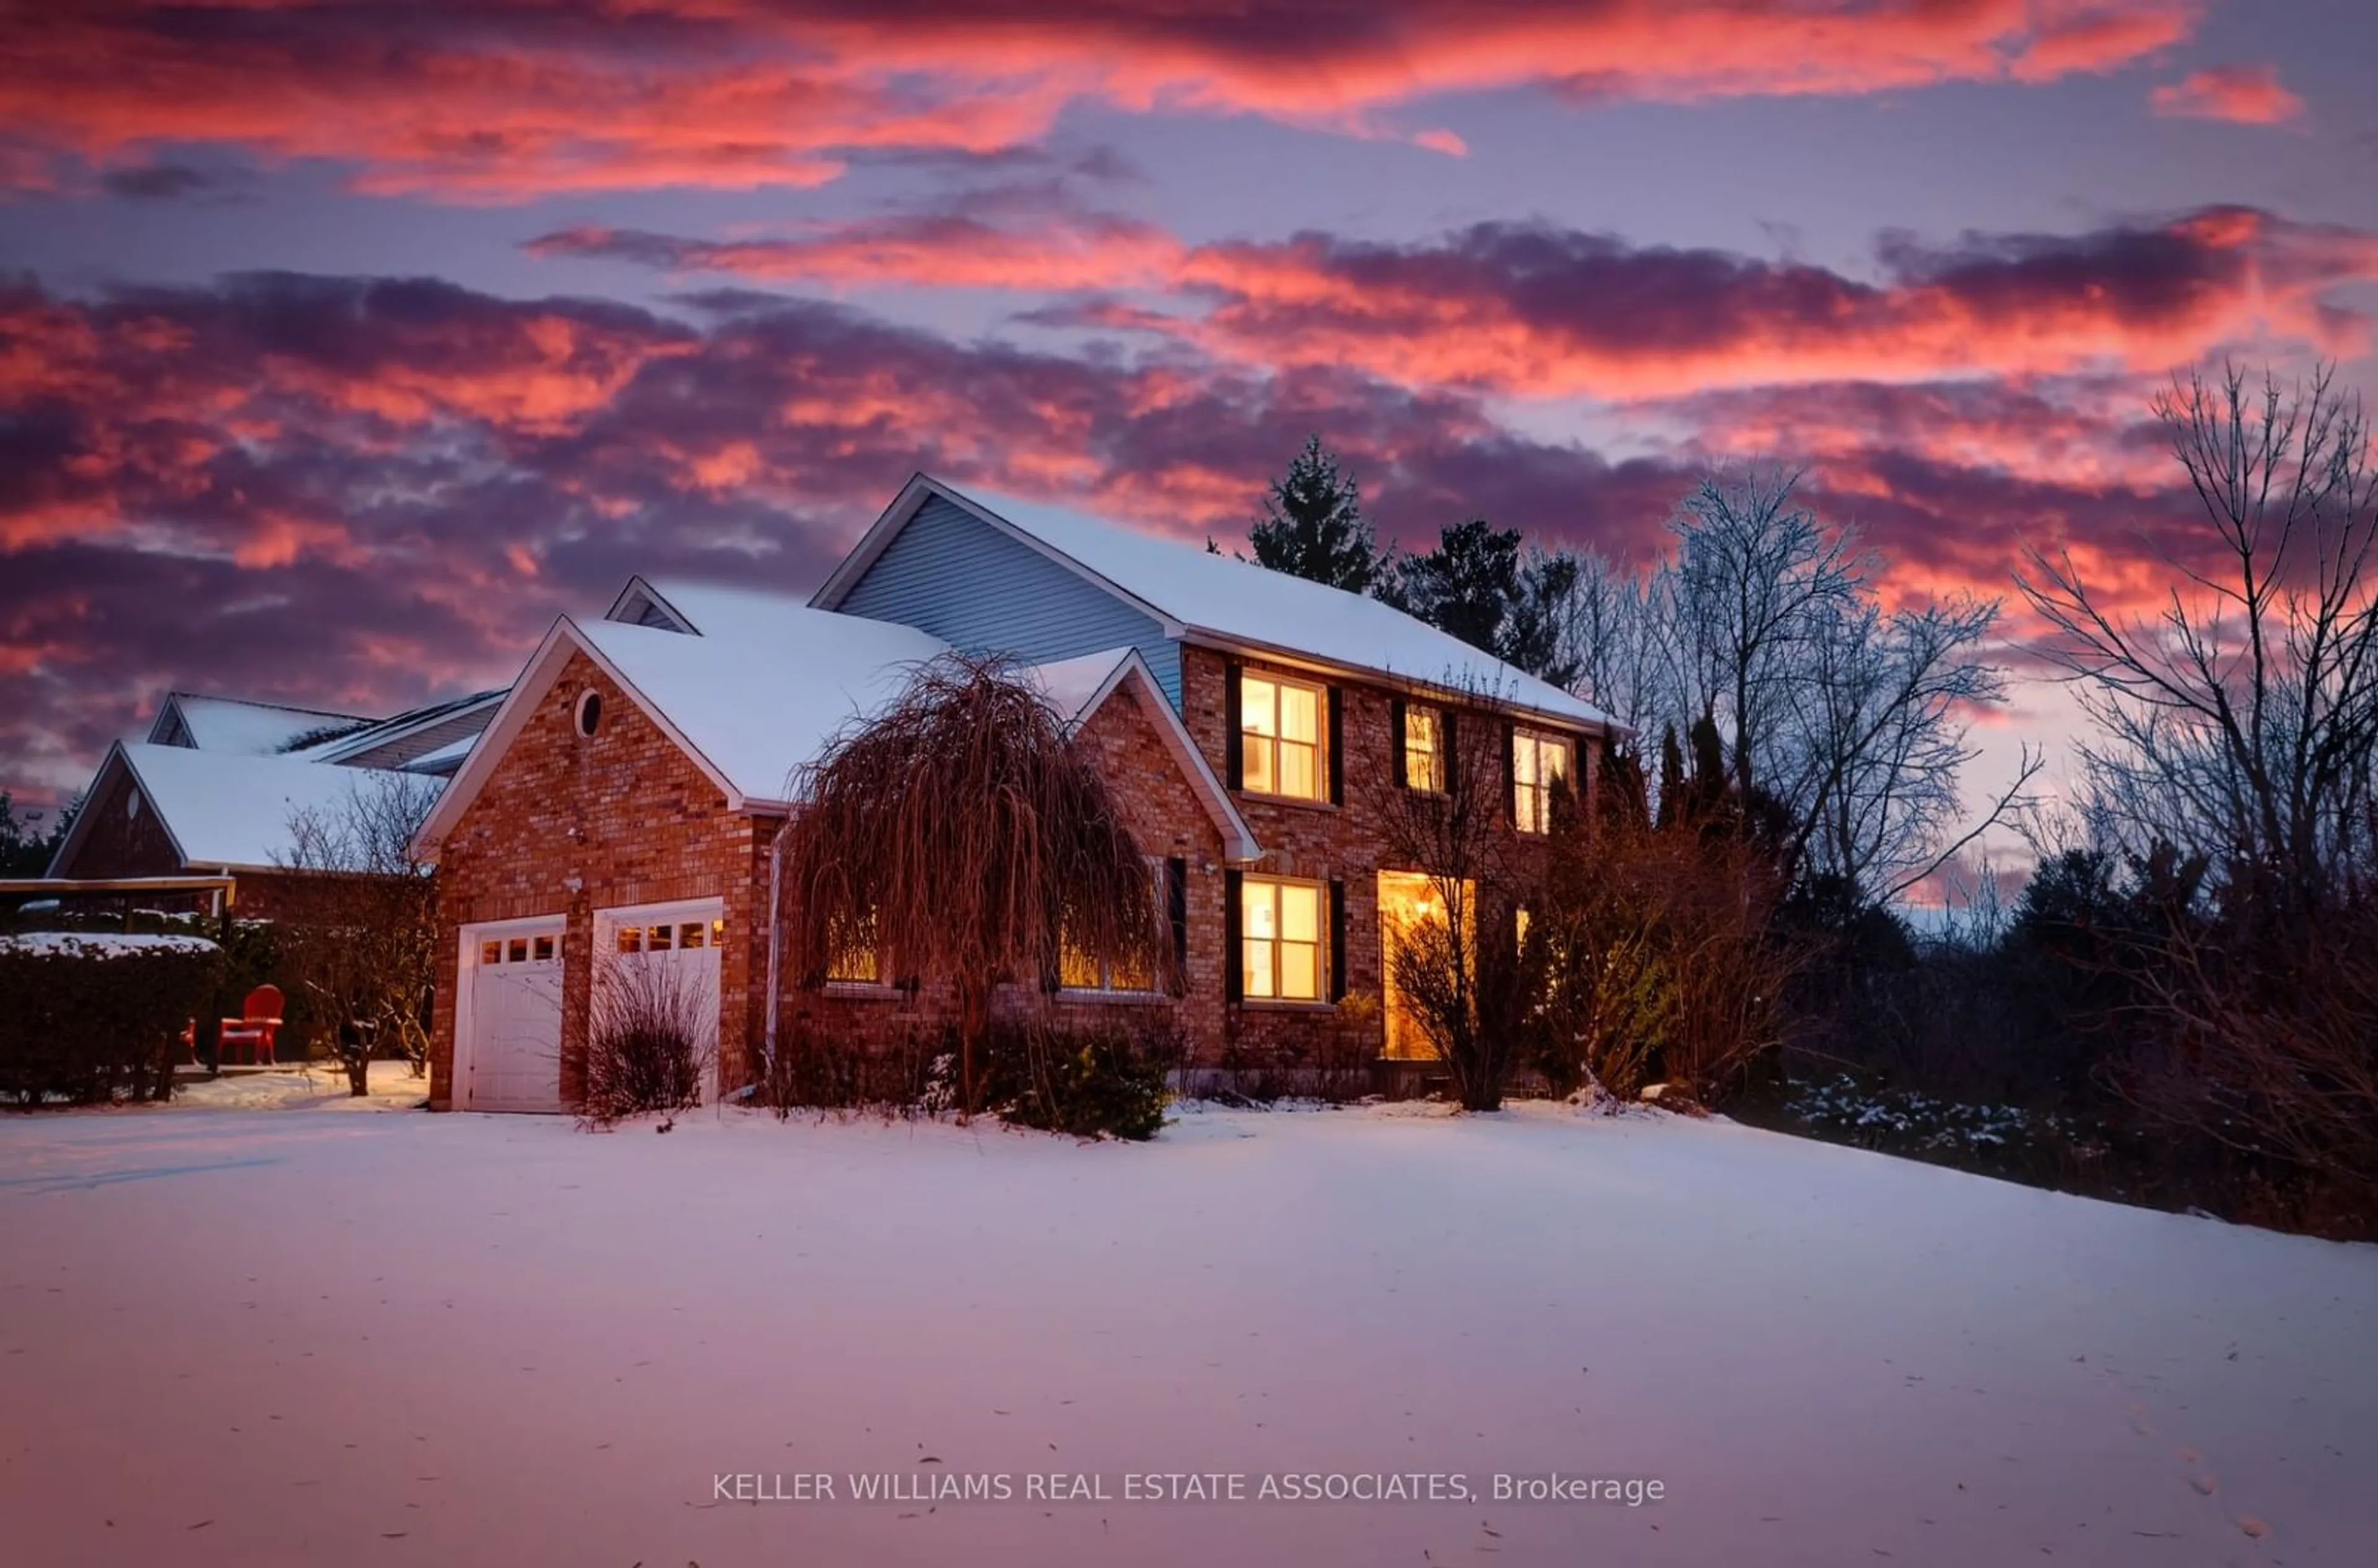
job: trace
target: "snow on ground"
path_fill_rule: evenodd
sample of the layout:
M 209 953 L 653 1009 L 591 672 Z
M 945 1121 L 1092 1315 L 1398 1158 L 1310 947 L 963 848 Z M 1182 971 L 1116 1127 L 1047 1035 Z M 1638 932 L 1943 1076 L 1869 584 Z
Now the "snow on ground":
M 2378 1361 L 2368 1354 L 2378 1252 L 2094 1203 L 1723 1123 L 1531 1109 L 1490 1119 L 1358 1111 L 1284 1117 L 1204 1108 L 1149 1146 L 1080 1143 L 983 1126 L 779 1123 L 738 1110 L 597 1136 L 558 1119 L 219 1113 L 0 1118 L 0 1514 L 11 1564 L 1031 1563 L 2021 1564 L 2364 1564 L 2378 1532 Z M 1434 1474 L 1487 1492 L 1494 1474 L 1658 1478 L 1659 1503 L 1153 1502 L 1128 1499 L 1124 1472 L 1315 1476 Z M 1015 1502 L 853 1502 L 851 1474 L 1003 1478 Z M 1096 1477 L 1105 1501 L 1023 1501 L 1027 1474 Z M 835 1501 L 725 1501 L 718 1477 L 790 1497 L 809 1472 L 833 1476 Z
M 159 1109 L 191 1107 L 219 1110 L 310 1109 L 389 1111 L 419 1109 L 426 1103 L 429 1082 L 403 1061 L 372 1061 L 368 1066 L 366 1096 L 352 1096 L 344 1069 L 334 1064 L 315 1063 L 271 1071 L 234 1071 L 213 1079 L 191 1073 L 180 1078 L 171 1107 L 119 1108 Z

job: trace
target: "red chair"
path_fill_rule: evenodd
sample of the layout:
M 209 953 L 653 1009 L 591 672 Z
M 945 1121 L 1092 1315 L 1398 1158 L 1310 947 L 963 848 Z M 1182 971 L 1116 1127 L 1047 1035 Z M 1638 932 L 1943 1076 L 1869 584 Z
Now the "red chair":
M 249 1065 L 274 1065 L 274 1038 L 282 1021 L 283 994 L 278 987 L 268 984 L 255 988 L 243 1000 L 243 1017 L 221 1019 L 219 1026 L 217 1066 L 230 1064 L 234 1049 L 245 1049 Z

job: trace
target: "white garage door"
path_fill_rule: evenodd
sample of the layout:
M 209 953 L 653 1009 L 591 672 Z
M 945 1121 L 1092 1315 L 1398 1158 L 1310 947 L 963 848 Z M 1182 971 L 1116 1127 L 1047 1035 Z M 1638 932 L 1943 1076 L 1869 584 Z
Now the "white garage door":
M 456 1107 L 485 1111 L 553 1112 L 561 1110 L 560 1061 L 563 920 L 558 916 L 548 921 L 466 928 L 462 936 L 463 993 L 458 1032 Z
M 725 932 L 722 899 L 710 899 L 598 910 L 595 915 L 596 986 L 634 972 L 665 978 L 664 988 L 701 1019 L 704 1035 L 698 1047 L 711 1068 L 705 1075 L 704 1099 L 715 1096 L 721 967 Z

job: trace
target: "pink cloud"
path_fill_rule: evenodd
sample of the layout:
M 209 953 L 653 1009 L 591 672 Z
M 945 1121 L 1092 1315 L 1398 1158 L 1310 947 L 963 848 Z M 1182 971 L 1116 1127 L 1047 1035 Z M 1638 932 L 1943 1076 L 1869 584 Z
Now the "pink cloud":
M 2252 125 L 2287 125 L 2301 120 L 2306 107 L 2302 99 L 2281 85 L 2276 65 L 2243 65 L 2210 67 L 2192 72 L 2178 83 L 2157 86 L 2149 97 L 2156 114 L 2219 120 Z

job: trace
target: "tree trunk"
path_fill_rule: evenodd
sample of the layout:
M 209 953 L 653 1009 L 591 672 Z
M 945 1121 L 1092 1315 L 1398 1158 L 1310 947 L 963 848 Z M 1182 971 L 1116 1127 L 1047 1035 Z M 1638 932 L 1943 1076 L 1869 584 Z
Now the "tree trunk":
M 960 1035 L 960 1120 L 962 1124 L 968 1120 L 975 1107 L 974 1061 L 975 1045 L 986 1027 L 988 987 L 970 978 L 961 981 Z

